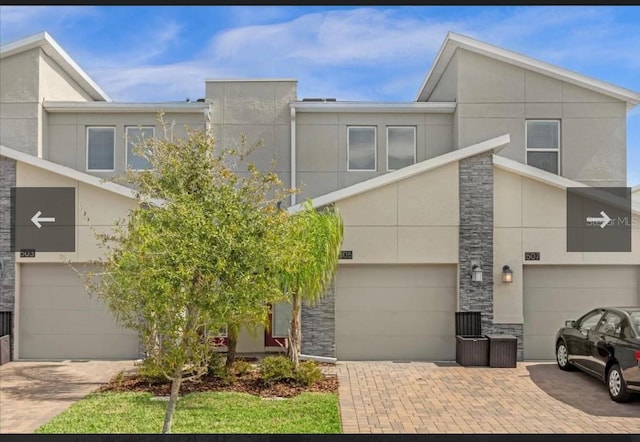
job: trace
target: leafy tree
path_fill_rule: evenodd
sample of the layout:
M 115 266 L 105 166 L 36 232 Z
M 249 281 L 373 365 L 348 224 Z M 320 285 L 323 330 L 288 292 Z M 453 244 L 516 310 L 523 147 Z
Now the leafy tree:
M 276 262 L 281 262 L 282 249 L 278 235 L 290 215 L 276 205 L 289 193 L 273 171 L 260 172 L 250 163 L 242 177 L 236 170 L 237 164 L 244 161 L 248 152 L 216 146 L 213 138 L 208 133 L 189 130 L 187 138 L 175 139 L 169 137 L 146 140 L 137 150 L 152 163 L 153 169 L 140 172 L 128 171 L 123 180 L 137 188 L 137 206 L 111 233 L 97 235 L 106 251 L 101 274 L 90 275 L 89 289 L 102 299 L 123 325 L 139 332 L 146 352 L 145 369 L 165 377 L 173 383 L 162 432 L 170 432 L 181 383 L 186 379 L 194 379 L 206 373 L 213 336 L 226 324 L 241 318 L 256 320 L 267 317 L 269 304 L 283 299 Z
M 301 340 L 300 316 L 302 301 L 312 304 L 323 297 L 337 270 L 340 250 L 343 238 L 343 221 L 336 208 L 327 208 L 320 210 L 315 210 L 309 200 L 303 206 L 302 210 L 291 217 L 286 225 L 286 230 L 283 234 L 288 252 L 283 258 L 283 269 L 281 273 L 281 283 L 292 304 L 292 313 L 287 351 L 295 370 L 298 370 Z

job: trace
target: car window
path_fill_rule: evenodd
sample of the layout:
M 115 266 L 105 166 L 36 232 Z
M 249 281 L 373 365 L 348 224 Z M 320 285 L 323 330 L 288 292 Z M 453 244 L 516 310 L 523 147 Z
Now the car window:
M 621 333 L 622 320 L 623 318 L 619 314 L 612 312 L 607 312 L 605 315 L 603 320 L 598 327 L 597 331 L 608 335 L 616 337 L 620 337 Z
M 581 333 L 585 336 L 590 332 L 595 330 L 599 322 L 603 315 L 603 311 L 597 310 L 586 315 L 578 321 L 577 327 Z
M 629 312 L 629 313 L 631 320 L 631 327 L 635 330 L 636 336 L 640 336 L 640 311 L 635 311 L 633 312 Z
M 633 334 L 632 328 L 628 320 L 624 319 L 622 325 L 621 338 L 624 339 L 632 339 L 634 336 L 634 332 Z

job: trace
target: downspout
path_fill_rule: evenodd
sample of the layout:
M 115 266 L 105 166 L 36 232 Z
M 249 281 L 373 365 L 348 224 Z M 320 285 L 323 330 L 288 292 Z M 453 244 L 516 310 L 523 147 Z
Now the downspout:
M 295 188 L 297 183 L 296 182 L 296 118 L 296 111 L 295 107 L 291 107 L 290 111 L 291 117 L 291 136 L 290 134 L 291 142 L 291 178 L 290 187 Z M 291 206 L 294 206 L 296 203 L 296 195 L 292 193 L 291 198 Z

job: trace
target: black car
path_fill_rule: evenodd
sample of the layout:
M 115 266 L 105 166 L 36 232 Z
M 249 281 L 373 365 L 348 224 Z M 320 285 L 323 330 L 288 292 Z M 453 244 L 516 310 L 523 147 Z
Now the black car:
M 575 367 L 607 383 L 611 399 L 617 402 L 629 401 L 632 393 L 640 393 L 640 307 L 604 307 L 594 309 L 576 320 L 566 321 L 565 326 L 559 330 L 556 336 L 556 358 L 559 368 L 563 370 L 571 370 Z

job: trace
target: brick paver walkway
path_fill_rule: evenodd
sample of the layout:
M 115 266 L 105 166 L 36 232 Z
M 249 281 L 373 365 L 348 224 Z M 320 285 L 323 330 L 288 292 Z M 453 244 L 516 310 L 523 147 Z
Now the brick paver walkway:
M 89 362 L 11 362 L 0 367 L 0 433 L 31 433 L 67 408 L 73 403 L 90 393 L 122 370 L 133 368 L 133 361 L 91 361 Z
M 454 364 L 373 362 L 339 362 L 336 367 L 340 383 L 339 392 L 343 431 L 349 433 L 640 433 L 640 398 L 626 404 L 617 404 L 610 400 L 605 385 L 583 373 L 577 372 L 562 372 L 552 363 L 519 363 L 517 368 L 462 367 Z

